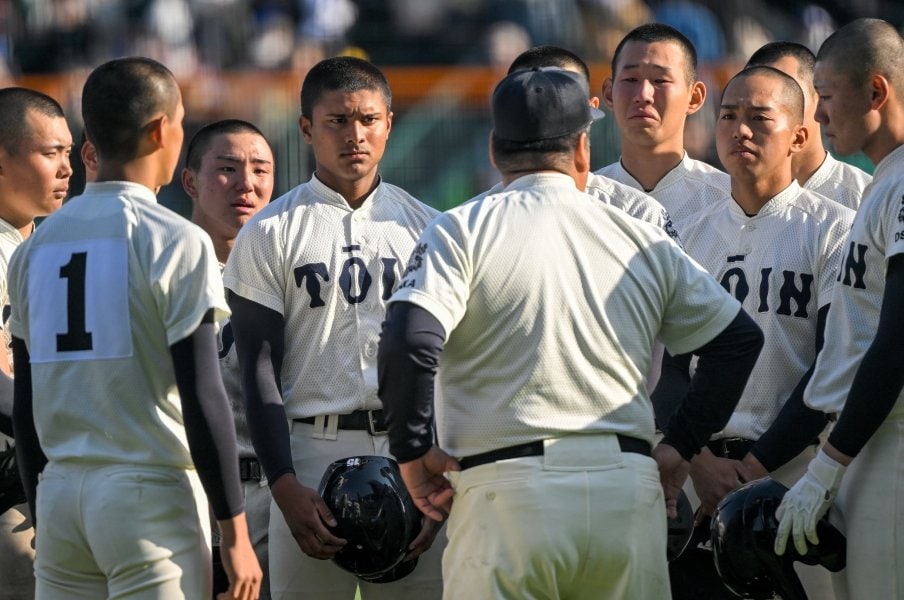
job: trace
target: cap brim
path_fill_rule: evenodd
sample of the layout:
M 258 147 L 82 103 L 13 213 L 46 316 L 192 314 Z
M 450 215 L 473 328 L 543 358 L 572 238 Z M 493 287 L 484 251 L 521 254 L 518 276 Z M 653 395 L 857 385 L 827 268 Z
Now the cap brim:
M 592 106 L 591 105 L 590 109 L 592 121 L 597 121 L 605 117 L 606 113 L 599 109 Z

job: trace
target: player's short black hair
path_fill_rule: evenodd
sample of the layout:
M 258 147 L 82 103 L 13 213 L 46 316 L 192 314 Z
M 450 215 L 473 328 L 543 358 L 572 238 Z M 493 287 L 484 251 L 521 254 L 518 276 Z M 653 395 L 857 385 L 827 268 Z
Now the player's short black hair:
M 521 53 L 511 64 L 508 70 L 508 75 L 518 70 L 530 69 L 536 67 L 557 67 L 569 70 L 576 70 L 584 75 L 585 79 L 589 82 L 590 74 L 587 64 L 576 54 L 566 49 L 551 45 L 539 45 L 531 48 Z
M 697 80 L 697 65 L 698 61 L 696 49 L 693 44 L 686 36 L 676 29 L 668 25 L 660 23 L 648 23 L 637 27 L 629 32 L 618 44 L 613 55 L 611 66 L 612 76 L 616 76 L 616 70 L 621 53 L 625 45 L 630 42 L 642 42 L 648 44 L 658 42 L 670 42 L 678 44 L 681 48 L 685 56 L 687 83 L 692 84 Z
M 817 53 L 817 62 L 830 62 L 833 69 L 841 73 L 852 83 L 858 86 L 864 84 L 873 74 L 880 74 L 888 80 L 900 95 L 904 93 L 904 43 L 899 32 L 889 23 L 880 19 L 862 18 L 853 21 L 839 29 L 827 38 Z
M 504 140 L 497 138 L 495 133 L 491 134 L 491 145 L 495 167 L 502 173 L 541 170 L 553 168 L 570 159 L 575 150 L 575 146 L 581 133 L 589 133 L 589 126 L 562 136 L 543 140 L 524 142 L 519 142 Z
M 41 92 L 23 87 L 10 87 L 0 89 L 0 145 L 8 154 L 15 155 L 24 140 L 32 134 L 26 116 L 30 110 L 52 118 L 65 118 L 64 112 L 60 104 L 53 98 Z
M 268 143 L 265 136 L 256 126 L 249 122 L 237 119 L 226 119 L 207 124 L 197 131 L 187 146 L 186 157 L 186 167 L 197 172 L 201 167 L 202 159 L 214 138 L 221 135 L 244 133 L 250 133 L 258 135 Z
M 370 62 L 356 57 L 340 56 L 322 60 L 311 68 L 304 79 L 300 95 L 301 115 L 309 119 L 312 117 L 313 109 L 324 93 L 333 91 L 354 92 L 365 90 L 378 91 L 383 95 L 388 110 L 390 110 L 392 97 L 388 82 L 382 71 Z
M 173 75 L 163 64 L 145 57 L 130 57 L 110 61 L 99 66 L 90 74 L 83 88 L 82 101 L 82 112 L 87 137 L 94 144 L 98 157 L 128 160 L 134 158 L 145 127 L 162 113 L 173 118 L 182 94 Z
M 734 81 L 756 75 L 764 75 L 780 81 L 782 86 L 782 100 L 789 113 L 795 120 L 796 125 L 802 123 L 804 116 L 804 94 L 802 89 L 795 79 L 783 71 L 767 65 L 756 65 L 742 70 L 730 79 L 723 88 L 722 97 L 724 98 L 725 92 Z
M 767 43 L 754 52 L 748 60 L 745 67 L 760 66 L 770 66 L 782 59 L 788 57 L 795 59 L 798 64 L 797 78 L 809 84 L 809 89 L 804 91 L 811 93 L 814 91 L 812 83 L 816 57 L 810 49 L 799 43 L 787 41 L 776 41 Z

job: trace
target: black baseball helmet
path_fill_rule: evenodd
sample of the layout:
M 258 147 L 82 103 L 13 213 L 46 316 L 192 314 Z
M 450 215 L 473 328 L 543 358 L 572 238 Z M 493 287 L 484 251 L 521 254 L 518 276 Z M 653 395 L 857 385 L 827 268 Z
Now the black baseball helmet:
M 772 479 L 767 477 L 746 484 L 730 493 L 720 502 L 712 519 L 711 532 L 715 565 L 725 585 L 742 598 L 768 600 L 778 594 L 784 600 L 807 600 L 807 595 L 793 567 L 795 560 L 808 565 L 820 565 L 835 573 L 844 568 L 846 560 L 846 540 L 843 534 L 830 524 L 826 515 L 817 524 L 818 545 L 808 544 L 807 554 L 800 555 L 790 541 L 783 557 L 774 553 L 774 545 L 778 529 L 778 522 L 775 513 L 788 488 Z
M 357 456 L 335 461 L 325 470 L 318 491 L 337 521 L 337 526 L 330 531 L 335 535 L 348 541 L 332 560 L 340 567 L 369 582 L 382 583 L 394 581 L 408 575 L 414 568 L 416 560 L 403 562 L 408 546 L 421 530 L 422 515 L 412 501 L 402 480 L 398 464 L 391 458 L 380 456 Z
M 677 503 L 677 517 L 668 519 L 667 523 L 668 527 L 667 534 L 667 558 L 670 563 L 681 555 L 687 547 L 694 529 L 695 518 L 694 512 L 684 491 L 682 490 L 679 495 Z

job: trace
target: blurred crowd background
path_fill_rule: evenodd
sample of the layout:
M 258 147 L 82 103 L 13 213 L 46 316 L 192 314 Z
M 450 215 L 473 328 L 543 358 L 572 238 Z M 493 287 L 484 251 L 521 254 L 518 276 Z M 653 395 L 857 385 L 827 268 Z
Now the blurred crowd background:
M 458 204 L 495 182 L 487 151 L 489 94 L 515 55 L 536 44 L 553 44 L 575 51 L 591 65 L 592 91 L 598 95 L 602 81 L 608 75 L 613 50 L 624 34 L 639 24 L 654 21 L 667 23 L 684 32 L 698 48 L 701 75 L 710 90 L 707 109 L 690 119 L 687 135 L 688 152 L 718 165 L 711 138 L 719 88 L 761 44 L 775 40 L 795 40 L 815 50 L 839 26 L 860 16 L 882 17 L 900 28 L 904 25 L 904 0 L 828 0 L 817 2 L 786 0 L 303 0 L 0 0 L 0 85 L 24 85 L 45 91 L 64 103 L 75 138 L 80 138 L 79 91 L 90 69 L 114 56 L 148 55 L 166 64 L 182 83 L 187 113 L 186 136 L 208 121 L 230 117 L 250 119 L 266 133 L 277 155 L 277 195 L 310 176 L 313 161 L 297 130 L 299 87 L 307 69 L 320 59 L 341 53 L 367 57 L 386 72 L 393 90 L 394 127 L 382 170 L 386 178 L 440 209 Z M 594 169 L 617 159 L 620 152 L 612 118 L 595 125 L 592 138 Z M 177 181 L 161 191 L 161 201 L 187 214 L 187 199 Z M 868 168 L 861 157 L 846 158 Z M 74 176 L 73 193 L 82 189 Z

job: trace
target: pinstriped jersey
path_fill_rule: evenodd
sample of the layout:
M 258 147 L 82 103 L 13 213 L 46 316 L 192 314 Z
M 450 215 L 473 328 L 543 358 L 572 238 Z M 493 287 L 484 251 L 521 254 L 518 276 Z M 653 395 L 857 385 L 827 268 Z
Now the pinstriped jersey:
M 816 356 L 817 313 L 819 309 L 829 303 L 841 255 L 841 246 L 853 220 L 853 211 L 801 187 L 795 182 L 766 203 L 756 216 L 749 217 L 728 194 L 684 224 L 683 235 L 685 250 L 715 277 L 720 284 L 739 300 L 746 311 L 762 329 L 766 341 L 740 400 L 724 430 L 714 437 L 741 437 L 756 440 L 768 429 L 803 375 L 811 366 Z
M 904 146 L 900 146 L 878 163 L 874 173 L 872 183 L 866 188 L 861 205 L 856 214 L 850 233 L 843 246 L 843 254 L 826 326 L 825 345 L 818 358 L 814 374 L 805 392 L 804 402 L 812 408 L 831 413 L 842 411 L 855 375 L 865 353 L 875 337 L 885 289 L 885 275 L 889 259 L 904 252 L 904 171 Z M 900 395 L 892 414 L 904 414 L 904 400 Z
M 740 306 L 662 231 L 575 189 L 573 178 L 557 173 L 538 173 L 514 179 L 501 193 L 481 197 L 446 212 L 426 228 L 393 301 L 411 301 L 435 315 L 448 337 L 440 361 L 436 406 L 440 445 L 459 457 L 572 432 L 619 432 L 652 442 L 654 430 L 652 406 L 644 384 L 656 336 L 675 352 L 690 351 L 710 341 L 736 317 Z
M 854 210 L 859 207 L 864 189 L 872 181 L 872 176 L 858 168 L 852 165 L 839 161 L 827 152 L 825 160 L 819 168 L 804 184 L 805 188 L 818 193 Z
M 638 190 L 644 191 L 658 201 L 667 211 L 680 235 L 682 223 L 696 213 L 719 199 L 726 193 L 730 193 L 730 176 L 702 161 L 691 159 L 686 152 L 681 162 L 666 174 L 656 185 L 654 189 L 649 191 L 643 190 L 643 186 L 626 170 L 620 161 L 611 164 L 595 172 Z
M 376 362 L 378 341 L 387 301 L 399 282 L 405 265 L 423 228 L 439 213 L 399 188 L 382 181 L 358 209 L 352 210 L 342 196 L 324 184 L 315 176 L 265 207 L 241 228 L 224 271 L 224 284 L 230 291 L 281 314 L 285 323 L 285 352 L 280 377 L 287 416 L 292 419 L 378 408 Z
M 34 418 L 42 449 L 51 461 L 77 461 L 85 463 L 126 463 L 194 468 L 188 448 L 170 346 L 194 333 L 206 312 L 212 308 L 217 319 L 229 315 L 212 244 L 204 230 L 159 204 L 151 190 L 134 182 L 88 183 L 84 194 L 72 199 L 44 221 L 13 255 L 9 277 L 12 312 L 10 330 L 27 344 L 31 360 Z
M 621 210 L 633 217 L 649 223 L 664 230 L 674 240 L 680 244 L 679 234 L 676 230 L 667 211 L 657 200 L 645 193 L 629 186 L 595 173 L 590 173 L 587 180 L 586 193 L 613 207 Z M 475 198 L 479 198 L 486 195 L 500 193 L 504 188 L 503 184 L 499 183 L 484 194 Z

